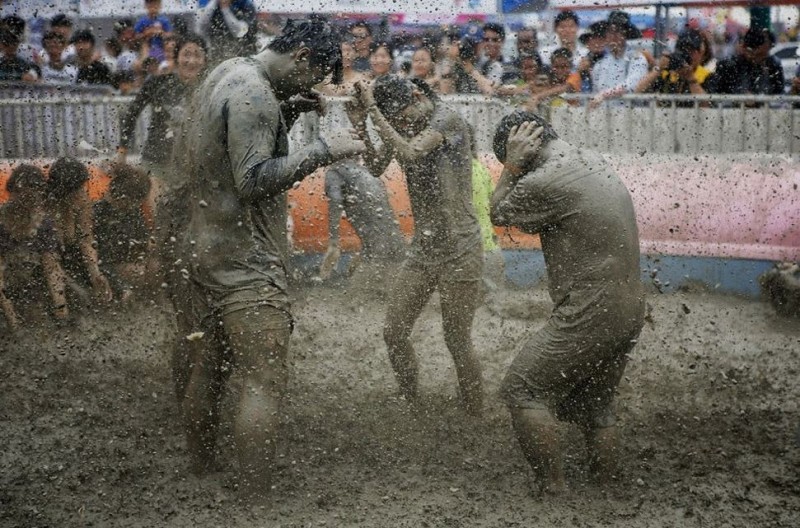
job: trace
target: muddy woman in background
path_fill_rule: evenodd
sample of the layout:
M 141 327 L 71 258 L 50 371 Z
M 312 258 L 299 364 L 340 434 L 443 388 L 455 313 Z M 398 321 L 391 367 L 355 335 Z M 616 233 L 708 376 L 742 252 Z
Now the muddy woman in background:
M 118 148 L 117 162 L 123 164 L 127 161 L 128 152 L 134 141 L 137 120 L 144 109 L 149 106 L 151 114 L 147 137 L 138 139 L 144 143 L 142 151 L 142 168 L 148 172 L 153 180 L 151 200 L 155 209 L 159 242 L 163 243 L 178 231 L 180 222 L 176 216 L 187 208 L 179 199 L 180 190 L 186 183 L 180 179 L 181 172 L 171 166 L 174 145 L 184 118 L 185 109 L 195 88 L 199 85 L 206 67 L 206 43 L 200 36 L 190 34 L 178 40 L 174 50 L 174 59 L 177 66 L 176 73 L 150 77 L 135 98 L 122 120 L 121 144 Z
M 637 341 L 644 319 L 644 300 L 639 268 L 639 243 L 635 212 L 628 190 L 599 154 L 577 148 L 559 139 L 552 127 L 536 114 L 517 111 L 500 121 L 494 139 L 494 152 L 505 166 L 491 201 L 491 217 L 496 225 L 517 227 L 527 233 L 540 235 L 547 270 L 549 291 L 555 307 L 545 326 L 523 341 L 500 389 L 509 408 L 516 435 L 524 454 L 533 469 L 539 491 L 558 494 L 565 488 L 556 419 L 577 424 L 585 434 L 592 473 L 604 483 L 616 477 L 617 428 L 612 402 L 629 354 Z
M 457 113 L 445 107 L 426 83 L 418 79 L 406 80 L 394 75 L 382 75 L 371 84 L 362 82 L 356 84 L 360 108 L 350 108 L 350 118 L 370 151 L 364 157 L 371 174 L 381 174 L 392 159 L 396 159 L 405 173 L 415 225 L 415 232 L 408 257 L 398 272 L 390 294 L 384 328 L 384 337 L 402 396 L 412 403 L 418 402 L 418 365 L 410 337 L 415 323 L 434 291 L 439 289 L 445 341 L 454 361 L 461 395 L 466 410 L 473 415 L 481 412 L 483 401 L 481 369 L 474 352 L 471 334 L 474 315 L 479 303 L 483 262 L 482 238 L 472 201 L 472 156 L 468 125 Z M 370 118 L 384 147 L 376 152 L 366 132 L 366 116 Z

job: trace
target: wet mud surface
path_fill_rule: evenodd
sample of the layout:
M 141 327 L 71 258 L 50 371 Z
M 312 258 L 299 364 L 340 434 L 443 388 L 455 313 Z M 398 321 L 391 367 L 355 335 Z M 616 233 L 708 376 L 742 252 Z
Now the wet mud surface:
M 569 494 L 561 499 L 532 497 L 530 474 L 512 435 L 508 414 L 494 394 L 519 338 L 543 324 L 550 307 L 543 290 L 502 290 L 491 294 L 477 315 L 473 334 L 489 395 L 483 417 L 470 418 L 460 408 L 452 364 L 443 342 L 437 298 L 425 309 L 413 335 L 421 366 L 422 413 L 415 414 L 398 397 L 380 332 L 385 303 L 379 294 L 305 283 L 294 289 L 297 324 L 291 347 L 291 381 L 284 413 L 279 467 L 269 498 L 245 504 L 236 493 L 229 422 L 223 424 L 220 441 L 221 470 L 200 480 L 187 472 L 188 461 L 168 369 L 166 345 L 173 335 L 166 311 L 146 303 L 83 317 L 73 329 L 54 328 L 45 322 L 38 333 L 0 337 L 0 527 L 131 526 L 249 526 L 317 527 L 322 526 L 492 527 L 533 526 L 800 526 L 800 448 L 796 437 L 800 419 L 800 322 L 777 316 L 767 303 L 702 292 L 649 295 L 651 314 L 629 364 L 617 404 L 622 426 L 624 477 L 613 487 L 599 490 L 583 474 L 585 452 L 577 430 L 563 428 Z M 224 403 L 229 410 L 238 386 L 234 375 Z

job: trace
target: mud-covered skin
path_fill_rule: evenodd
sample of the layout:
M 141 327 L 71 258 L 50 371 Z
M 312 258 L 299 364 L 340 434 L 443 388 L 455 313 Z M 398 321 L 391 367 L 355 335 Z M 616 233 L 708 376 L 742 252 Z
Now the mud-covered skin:
M 589 426 L 604 427 L 615 423 L 610 408 L 614 390 L 624 369 L 625 357 L 632 347 L 642 327 L 644 314 L 643 288 L 640 280 L 638 231 L 631 198 L 623 183 L 608 167 L 599 154 L 576 148 L 560 140 L 554 140 L 545 147 L 542 163 L 522 177 L 500 201 L 493 201 L 492 218 L 496 225 L 515 226 L 528 233 L 539 233 L 547 268 L 550 294 L 555 306 L 547 324 L 522 344 L 503 384 L 503 395 L 511 406 L 529 408 L 550 408 L 557 416 Z
M 286 220 L 287 214 L 285 190 L 329 160 L 327 149 L 321 139 L 289 155 L 288 150 L 288 127 L 264 67 L 252 57 L 228 60 L 213 71 L 196 94 L 187 138 L 190 194 L 190 220 L 183 242 L 185 261 L 193 280 L 205 287 L 216 297 L 224 314 L 256 305 L 267 304 L 280 309 L 288 309 L 284 263 L 287 252 Z
M 472 202 L 472 158 L 466 123 L 458 114 L 437 102 L 429 124 L 431 129 L 439 132 L 444 137 L 441 145 L 429 153 L 417 159 L 399 161 L 405 172 L 415 227 L 415 232 L 412 244 L 413 258 L 428 262 L 454 259 L 469 252 L 476 245 L 481 245 L 481 233 Z
M 371 175 L 365 167 L 352 160 L 346 160 L 329 167 L 325 176 L 325 191 L 329 201 L 329 233 L 331 242 L 339 243 L 339 221 L 343 211 L 361 240 L 363 256 L 368 259 L 374 257 L 383 259 L 396 258 L 401 255 L 404 244 L 387 196 L 386 188 L 381 180 Z
M 285 115 L 268 71 L 284 77 L 277 80 L 285 86 L 281 96 L 285 101 L 303 89 L 306 76 L 310 84 L 321 72 L 308 72 L 305 61 L 294 55 L 278 55 L 269 50 L 255 57 L 231 59 L 216 67 L 195 94 L 184 135 L 186 150 L 177 157 L 188 172 L 189 224 L 179 243 L 180 278 L 173 285 L 173 300 L 177 310 L 178 338 L 186 340 L 174 348 L 172 361 L 176 394 L 181 402 L 192 471 L 200 475 L 216 469 L 216 436 L 222 415 L 219 405 L 226 380 L 226 357 L 230 357 L 244 385 L 232 416 L 241 490 L 251 497 L 269 492 L 274 466 L 281 404 L 287 378 L 285 360 L 293 322 L 286 290 L 287 225 L 286 190 L 332 158 L 326 145 L 320 140 L 289 155 L 287 133 L 297 112 Z
M 481 368 L 476 358 L 471 338 L 473 317 L 478 303 L 483 264 L 481 233 L 472 202 L 472 152 L 466 123 L 460 116 L 436 101 L 426 127 L 409 141 L 402 137 L 375 107 L 370 110 L 379 135 L 405 172 L 415 227 L 409 257 L 400 270 L 391 293 L 384 324 L 384 339 L 402 394 L 412 401 L 417 399 L 417 360 L 410 338 L 411 332 L 421 312 L 435 289 L 440 291 L 445 342 L 455 363 L 460 391 L 465 407 L 471 413 L 479 414 L 483 405 L 483 394 Z M 426 104 L 417 102 L 416 112 Z M 384 161 L 391 159 L 384 152 Z

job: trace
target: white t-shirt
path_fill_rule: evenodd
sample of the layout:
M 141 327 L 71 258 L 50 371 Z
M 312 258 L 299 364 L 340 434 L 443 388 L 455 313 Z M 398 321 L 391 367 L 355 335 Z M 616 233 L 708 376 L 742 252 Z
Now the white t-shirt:
M 53 68 L 48 64 L 46 64 L 41 67 L 42 75 L 42 82 L 45 84 L 59 84 L 57 85 L 73 84 L 77 83 L 78 70 L 76 66 L 72 65 L 65 65 L 60 69 Z
M 625 53 L 619 58 L 615 57 L 613 53 L 607 52 L 603 58 L 595 64 L 592 73 L 594 92 L 599 93 L 622 85 L 627 93 L 632 92 L 647 73 L 649 68 L 647 60 L 640 51 L 626 49 Z

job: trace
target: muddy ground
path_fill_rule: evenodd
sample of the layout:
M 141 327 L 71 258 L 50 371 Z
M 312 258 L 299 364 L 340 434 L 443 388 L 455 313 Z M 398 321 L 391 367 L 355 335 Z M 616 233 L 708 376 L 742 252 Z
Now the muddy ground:
M 474 335 L 489 395 L 485 416 L 471 419 L 459 409 L 454 372 L 443 342 L 436 298 L 425 310 L 413 336 L 420 359 L 426 413 L 416 417 L 398 398 L 381 336 L 382 298 L 340 287 L 306 283 L 295 288 L 297 326 L 292 342 L 290 395 L 285 409 L 280 467 L 269 499 L 244 505 L 233 489 L 233 459 L 229 423 L 223 429 L 220 458 L 227 469 L 200 480 L 190 475 L 164 350 L 172 331 L 166 312 L 148 303 L 83 317 L 73 329 L 59 329 L 45 322 L 38 332 L 0 339 L 0 527 L 311 526 L 503 527 L 508 526 L 726 526 L 800 526 L 800 449 L 796 442 L 799 413 L 800 322 L 778 317 L 766 303 L 700 291 L 650 295 L 651 316 L 620 387 L 618 405 L 623 434 L 625 477 L 614 487 L 599 491 L 582 474 L 584 452 L 577 431 L 564 428 L 570 494 L 560 499 L 541 499 L 530 495 L 531 477 L 513 438 L 507 413 L 494 394 L 512 355 L 514 342 L 543 323 L 550 305 L 540 289 L 506 289 L 492 295 L 477 314 Z M 236 391 L 235 380 L 225 400 L 228 407 Z

